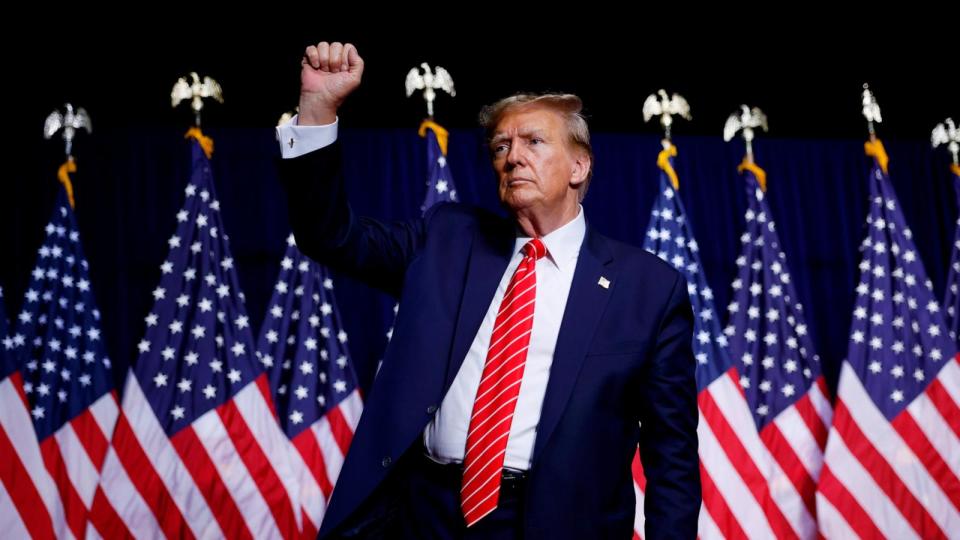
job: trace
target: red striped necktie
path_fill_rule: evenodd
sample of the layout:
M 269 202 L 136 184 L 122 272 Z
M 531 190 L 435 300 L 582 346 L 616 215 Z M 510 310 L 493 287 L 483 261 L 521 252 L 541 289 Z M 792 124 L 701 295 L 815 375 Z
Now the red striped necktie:
M 494 510 L 498 505 L 502 471 L 509 434 L 522 380 L 532 328 L 536 295 L 536 261 L 547 253 L 541 239 L 533 239 L 524 245 L 524 257 L 512 277 L 497 314 L 483 371 L 474 404 L 467 437 L 461 493 L 461 506 L 467 526 L 471 526 Z

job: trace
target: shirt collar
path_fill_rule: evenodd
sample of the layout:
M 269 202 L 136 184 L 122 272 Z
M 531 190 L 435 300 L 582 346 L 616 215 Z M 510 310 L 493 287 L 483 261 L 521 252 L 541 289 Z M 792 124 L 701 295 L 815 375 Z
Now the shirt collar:
M 551 261 L 561 271 L 567 271 L 577 260 L 582 243 L 585 236 L 586 226 L 582 205 L 578 205 L 578 215 L 574 219 L 541 238 L 547 250 L 546 258 Z M 515 253 L 521 251 L 524 245 L 532 239 L 521 232 L 515 242 Z

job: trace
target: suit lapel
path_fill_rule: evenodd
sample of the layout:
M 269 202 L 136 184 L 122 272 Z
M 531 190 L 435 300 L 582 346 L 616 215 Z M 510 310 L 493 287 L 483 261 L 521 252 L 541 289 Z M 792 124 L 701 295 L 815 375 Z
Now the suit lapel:
M 535 465 L 538 456 L 554 430 L 564 410 L 584 360 L 588 348 L 612 290 L 599 284 L 602 277 L 610 283 L 616 284 L 615 270 L 611 264 L 613 257 L 605 240 L 588 226 L 583 246 L 579 255 L 557 341 L 545 396 L 537 431 L 532 461 Z
M 489 308 L 491 300 L 513 254 L 512 250 L 515 243 L 515 234 L 509 222 L 503 222 L 492 228 L 478 227 L 473 239 L 468 270 L 463 295 L 447 370 L 444 392 L 449 388 L 463 361 Z

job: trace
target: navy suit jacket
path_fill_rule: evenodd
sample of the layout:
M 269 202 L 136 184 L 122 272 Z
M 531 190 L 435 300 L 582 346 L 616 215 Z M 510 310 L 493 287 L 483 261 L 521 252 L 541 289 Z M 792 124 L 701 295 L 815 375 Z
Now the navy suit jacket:
M 646 478 L 646 538 L 695 538 L 701 500 L 696 428 L 698 419 L 692 347 L 692 315 L 685 279 L 664 262 L 642 250 L 602 236 L 588 225 L 561 325 L 536 436 L 526 493 L 524 527 L 527 539 L 631 538 L 636 506 L 630 463 L 639 442 Z M 514 221 L 461 204 L 440 204 L 415 221 L 386 224 L 351 213 L 341 170 L 341 149 L 338 142 L 321 150 L 280 162 L 280 177 L 287 191 L 292 225 L 299 248 L 311 258 L 402 298 L 394 329 L 321 526 L 321 539 L 341 531 L 346 519 L 355 519 L 358 510 L 421 436 L 459 370 L 512 255 L 516 234 Z M 609 281 L 608 288 L 599 284 L 601 277 Z

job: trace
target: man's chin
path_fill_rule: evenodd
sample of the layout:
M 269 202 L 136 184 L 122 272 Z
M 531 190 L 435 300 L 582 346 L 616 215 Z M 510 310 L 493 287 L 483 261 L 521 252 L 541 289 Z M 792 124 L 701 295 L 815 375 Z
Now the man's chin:
M 508 194 L 503 199 L 502 197 L 501 203 L 506 209 L 514 213 L 518 212 L 531 207 L 535 205 L 536 201 L 535 197 L 525 196 L 525 194 L 515 192 Z
M 520 209 L 528 207 L 536 202 L 539 198 L 539 193 L 529 185 L 525 185 L 521 184 L 513 187 L 509 187 L 500 192 L 501 203 L 506 207 L 512 209 Z

